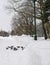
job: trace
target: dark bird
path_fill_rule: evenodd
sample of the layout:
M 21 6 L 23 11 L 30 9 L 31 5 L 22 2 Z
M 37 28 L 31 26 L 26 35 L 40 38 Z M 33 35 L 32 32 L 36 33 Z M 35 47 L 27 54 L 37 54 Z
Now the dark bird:
M 17 46 L 17 48 L 20 48 L 20 46 Z
M 25 47 L 21 46 L 22 50 L 24 50 L 24 48 Z
M 15 51 L 19 50 L 15 47 L 12 49 Z
M 8 47 L 5 49 L 8 50 Z
M 11 46 L 11 48 L 12 50 L 14 46 Z

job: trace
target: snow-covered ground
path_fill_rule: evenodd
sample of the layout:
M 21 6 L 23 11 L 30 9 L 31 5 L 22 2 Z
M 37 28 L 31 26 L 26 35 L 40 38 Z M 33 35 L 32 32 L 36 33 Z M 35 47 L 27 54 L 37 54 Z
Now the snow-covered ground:
M 0 65 L 50 65 L 50 42 L 49 38 L 48 40 L 44 40 L 44 38 L 38 38 L 38 39 L 36 42 L 33 38 L 33 37 L 28 36 L 24 35 L 20 36 L 14 36 L 4 37 L 0 37 Z M 12 50 L 11 48 L 7 48 L 9 47 L 12 47 L 13 46 Z M 19 47 L 19 48 L 16 47 L 20 46 Z M 16 50 L 13 49 L 16 48 Z M 23 49 L 22 50 L 22 48 L 23 48 Z

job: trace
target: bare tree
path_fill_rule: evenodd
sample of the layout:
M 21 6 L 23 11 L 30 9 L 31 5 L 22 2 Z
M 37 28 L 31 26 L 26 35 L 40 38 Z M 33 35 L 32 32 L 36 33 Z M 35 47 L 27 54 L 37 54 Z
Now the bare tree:
M 32 1 L 30 0 L 29 1 L 27 0 L 26 1 L 20 0 L 19 1 L 15 0 L 9 0 L 10 5 L 5 8 L 7 8 L 15 13 L 14 14 L 14 15 L 12 19 L 13 23 L 12 21 L 12 28 L 15 28 L 12 30 L 16 30 L 16 34 L 17 32 L 16 28 L 17 29 L 18 26 L 18 29 L 24 33 L 27 34 L 33 35 L 34 33 L 34 32 L 33 28 L 34 30 L 33 26 L 34 28 L 33 23 L 33 10 L 34 12 Z M 18 18 L 16 14 L 18 13 Z M 24 31 L 25 29 L 25 33 Z M 22 3 L 22 1 L 23 1 L 23 2 Z M 18 6 L 18 4 L 19 4 L 19 5 Z M 21 29 L 19 29 L 19 28 L 20 28 Z
M 34 6 L 32 0 L 25 0 L 25 1 L 24 0 L 9 0 L 8 2 L 9 2 L 9 5 L 6 8 L 12 11 L 12 12 L 14 12 L 14 16 L 15 16 L 15 18 L 13 17 L 13 19 L 12 19 L 14 22 L 12 23 L 12 27 L 16 29 L 17 27 L 20 27 L 20 28 L 22 27 L 23 29 L 24 27 L 22 27 L 24 25 L 25 26 L 26 23 L 26 26 L 31 25 L 33 26 L 33 17 L 34 17 Z M 44 17 L 44 13 L 45 13 L 45 2 L 46 0 L 37 0 L 37 2 L 36 2 L 36 18 L 39 19 L 42 21 L 42 25 L 44 30 L 44 34 L 45 34 L 45 39 L 47 39 L 47 35 L 44 27 L 44 23 L 45 23 L 45 17 Z M 18 17 L 17 16 L 15 16 L 15 14 L 17 14 L 18 13 Z M 29 28 L 28 27 L 25 29 L 28 32 L 27 28 Z M 32 30 L 31 30 L 32 28 L 30 28 L 30 31 L 29 32 L 31 31 L 32 32 Z M 24 23 L 24 24 L 23 24 Z M 21 27 L 20 27 L 21 26 Z M 30 26 L 31 27 L 31 26 Z M 34 29 L 34 28 L 33 28 Z M 21 30 L 21 29 L 20 29 Z M 32 34 L 32 33 L 31 33 Z

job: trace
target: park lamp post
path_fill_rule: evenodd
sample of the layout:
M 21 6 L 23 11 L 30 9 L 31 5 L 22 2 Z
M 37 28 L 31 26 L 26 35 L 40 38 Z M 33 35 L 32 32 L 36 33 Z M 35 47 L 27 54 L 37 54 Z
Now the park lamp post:
M 36 0 L 32 0 L 34 4 L 34 17 L 35 29 L 35 33 L 34 40 L 37 40 L 36 28 L 36 16 L 35 5 Z

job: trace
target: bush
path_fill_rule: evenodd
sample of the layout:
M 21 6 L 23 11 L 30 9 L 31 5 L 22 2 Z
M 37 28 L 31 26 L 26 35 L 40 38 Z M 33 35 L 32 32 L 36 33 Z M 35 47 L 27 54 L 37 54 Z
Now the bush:
M 0 36 L 6 37 L 4 36 L 9 36 L 9 33 L 5 31 L 0 31 Z

